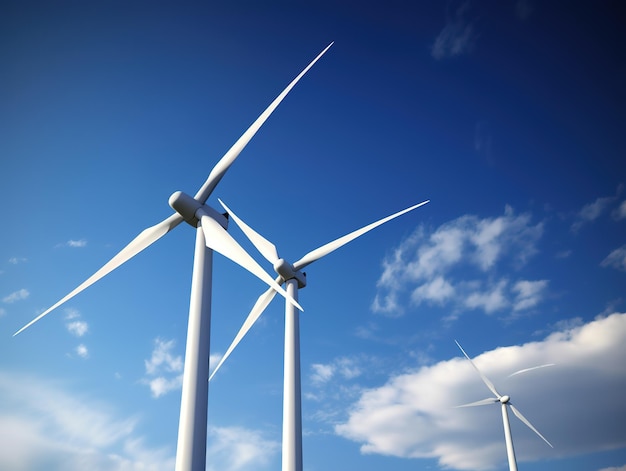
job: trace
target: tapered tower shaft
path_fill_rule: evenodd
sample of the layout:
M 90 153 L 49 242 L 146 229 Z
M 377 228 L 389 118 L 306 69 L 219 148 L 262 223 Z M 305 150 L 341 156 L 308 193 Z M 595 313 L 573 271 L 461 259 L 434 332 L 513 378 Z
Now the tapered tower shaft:
M 301 386 L 300 363 L 299 326 L 299 313 L 291 303 L 285 303 L 285 327 L 283 413 L 282 450 L 282 471 L 302 471 L 302 437 L 301 414 Z M 286 282 L 286 292 L 298 302 L 298 281 L 293 278 Z
M 206 465 L 208 386 L 210 334 L 212 270 L 212 261 L 213 251 L 206 246 L 205 238 L 202 228 L 198 225 L 196 239 L 189 312 L 187 339 L 185 356 L 176 460 L 176 471 L 205 471 Z
M 515 453 L 512 438 L 509 419 L 508 414 L 507 403 L 501 403 L 502 416 L 505 436 L 507 455 L 509 466 L 509 471 L 517 471 L 517 467 Z

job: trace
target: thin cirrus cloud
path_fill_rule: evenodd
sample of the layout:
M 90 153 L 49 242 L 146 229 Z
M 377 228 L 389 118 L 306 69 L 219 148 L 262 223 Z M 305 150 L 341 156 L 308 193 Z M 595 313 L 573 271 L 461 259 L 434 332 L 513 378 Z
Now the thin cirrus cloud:
M 267 466 L 271 459 L 276 456 L 280 449 L 280 442 L 267 438 L 259 431 L 239 427 L 210 427 L 209 432 L 209 443 L 207 449 L 207 471 L 249 471 L 261 469 Z
M 532 308 L 540 302 L 548 284 L 548 280 L 511 280 L 497 276 L 499 266 L 506 262 L 514 268 L 522 267 L 537 251 L 536 245 L 543 234 L 543 223 L 532 223 L 530 214 L 517 214 L 507 205 L 503 215 L 491 218 L 481 218 L 471 215 L 466 215 L 446 223 L 431 232 L 421 225 L 383 261 L 383 271 L 377 283 L 377 292 L 372 307 L 373 311 L 392 316 L 402 315 L 404 303 L 403 296 L 408 295 L 411 306 L 418 306 L 423 303 L 440 306 L 449 305 L 457 308 L 481 310 L 488 313 L 509 309 L 516 311 Z
M 626 245 L 624 245 L 614 250 L 601 262 L 601 266 L 614 268 L 622 271 L 626 271 Z
M 23 288 L 21 289 L 11 293 L 3 298 L 2 301 L 5 303 L 10 304 L 28 298 L 30 294 L 28 290 Z
M 622 365 L 626 349 L 626 313 L 616 313 L 582 325 L 575 324 L 570 328 L 552 333 L 540 341 L 500 348 L 473 356 L 471 345 L 460 341 L 483 373 L 493 382 L 500 393 L 511 395 L 513 403 L 556 448 L 551 449 L 543 441 L 511 415 L 512 426 L 517 457 L 520 462 L 570 456 L 622 447 L 626 442 L 626 409 L 614 407 L 626 386 L 626 371 Z M 484 470 L 505 466 L 506 460 L 503 431 L 499 408 L 486 406 L 459 409 L 455 406 L 483 399 L 491 395 L 467 360 L 460 356 L 389 378 L 384 385 L 362 391 L 360 397 L 349 409 L 348 417 L 335 427 L 336 433 L 360 444 L 362 453 L 382 454 L 405 458 L 436 458 L 441 467 L 462 470 Z M 553 367 L 530 371 L 507 379 L 511 372 L 553 362 Z M 590 401 L 600 389 L 604 396 L 601 401 Z
M 433 42 L 431 49 L 431 56 L 437 60 L 441 60 L 447 57 L 453 57 L 467 53 L 473 49 L 477 35 L 475 29 L 474 23 L 468 19 L 469 2 L 465 2 L 457 7 L 453 14 L 448 16 L 446 23 Z
M 132 470 L 171 471 L 175 465 L 174 448 L 170 445 L 151 445 L 138 431 L 140 423 L 138 417 L 122 417 L 110 404 L 75 394 L 58 382 L 0 371 L 0 395 L 3 399 L 0 409 L 0 468 L 15 471 L 28 471 L 36 469 L 62 469 L 66 471 L 125 471 Z M 279 442 L 267 437 L 262 431 L 237 427 L 211 427 L 208 434 L 211 438 L 207 453 L 208 471 L 250 471 L 262 469 L 276 456 L 280 448 Z

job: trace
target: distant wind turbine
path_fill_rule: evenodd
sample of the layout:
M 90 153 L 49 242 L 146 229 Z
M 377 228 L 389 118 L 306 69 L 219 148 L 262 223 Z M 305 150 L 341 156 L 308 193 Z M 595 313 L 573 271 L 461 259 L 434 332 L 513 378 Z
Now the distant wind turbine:
M 510 401 L 510 396 L 499 394 L 490 380 L 481 372 L 463 349 L 459 343 L 455 339 L 455 342 L 464 355 L 470 362 L 479 375 L 486 386 L 496 396 L 456 407 L 468 407 L 500 403 L 502 413 L 507 455 L 510 471 L 517 471 L 517 466 L 513 443 L 508 414 L 507 407 L 510 407 L 515 416 L 533 431 L 551 447 L 553 446 L 521 413 Z M 553 366 L 553 364 L 546 364 L 518 371 L 508 376 L 511 376 L 544 367 Z
M 286 303 L 285 319 L 284 370 L 282 453 L 282 471 L 302 471 L 301 387 L 300 372 L 299 317 L 292 304 Z M 386 217 L 326 244 L 308 253 L 293 264 L 279 257 L 275 245 L 256 232 L 237 216 L 223 202 L 219 200 L 229 215 L 263 256 L 272 263 L 277 274 L 276 283 L 281 284 L 286 283 L 287 293 L 297 301 L 299 289 L 306 287 L 306 275 L 302 270 L 308 265 L 343 246 L 351 241 L 388 221 L 415 209 L 429 202 L 425 201 Z M 272 287 L 259 297 L 234 340 L 210 376 L 212 378 L 269 304 L 276 294 L 276 290 Z
M 176 459 L 176 471 L 204 471 L 206 464 L 208 380 L 212 274 L 212 253 L 216 251 L 244 267 L 286 297 L 290 305 L 302 309 L 294 298 L 283 290 L 226 231 L 228 218 L 204 204 L 237 157 L 275 109 L 296 84 L 333 44 L 331 43 L 295 78 L 255 121 L 218 162 L 194 197 L 176 191 L 170 198 L 168 203 L 176 212 L 161 222 L 144 230 L 116 255 L 94 274 L 63 298 L 16 332 L 15 336 L 145 249 L 184 221 L 196 229 L 196 237 L 182 391 Z

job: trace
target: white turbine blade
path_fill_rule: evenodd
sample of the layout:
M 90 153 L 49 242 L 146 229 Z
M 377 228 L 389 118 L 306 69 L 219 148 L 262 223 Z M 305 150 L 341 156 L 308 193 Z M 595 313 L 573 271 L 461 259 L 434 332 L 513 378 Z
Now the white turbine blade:
M 386 217 L 348 234 L 324 245 L 308 253 L 293 265 L 296 271 L 303 269 L 304 267 L 317 260 L 334 251 L 353 240 L 390 220 L 400 216 L 428 203 L 429 199 L 425 201 L 410 207 Z
M 273 288 L 269 288 L 266 292 L 261 295 L 257 300 L 251 311 L 231 344 L 209 377 L 210 382 L 211 380 L 226 360 L 255 323 L 264 311 L 276 294 L 276 292 Z M 278 284 L 283 280 L 280 276 L 276 280 Z
M 257 249 L 270 263 L 274 263 L 279 260 L 278 252 L 276 246 L 258 233 L 237 216 L 219 197 L 218 200 L 223 207 L 238 226 Z
M 204 204 L 216 186 L 237 157 L 276 108 L 296 84 L 333 44 L 331 43 L 297 76 L 267 108 L 225 154 L 211 171 L 206 181 L 196 194 L 194 198 Z
M 490 397 L 492 398 L 487 398 L 482 400 L 470 403 L 457 406 L 454 407 L 456 408 L 471 407 L 492 404 L 493 404 L 499 401 L 498 400 L 497 398 Z
M 201 218 L 201 226 L 204 232 L 207 246 L 211 249 L 218 252 L 241 266 L 256 276 L 282 295 L 288 301 L 301 311 L 304 309 L 279 285 L 264 270 L 237 242 L 219 223 L 209 216 L 203 215 Z
M 455 342 L 464 355 L 470 362 L 481 378 L 485 384 L 494 395 L 499 399 L 502 396 L 496 391 L 495 387 L 491 381 L 480 371 L 474 363 L 463 349 L 459 343 L 455 339 Z
M 509 403 L 508 405 L 509 405 L 511 409 L 518 419 L 519 419 L 525 424 L 541 438 L 551 447 L 554 448 L 552 444 L 529 422 L 521 413 L 518 409 L 516 409 L 513 405 Z
M 133 257 L 156 241 L 179 224 L 184 219 L 179 214 L 175 213 L 163 221 L 142 231 L 141 233 L 95 273 L 67 295 L 12 335 L 15 336 L 81 292 Z
M 549 364 L 545 364 L 523 369 L 515 372 L 509 375 L 507 378 L 520 374 L 521 374 L 534 370 L 546 367 L 555 366 L 554 362 Z

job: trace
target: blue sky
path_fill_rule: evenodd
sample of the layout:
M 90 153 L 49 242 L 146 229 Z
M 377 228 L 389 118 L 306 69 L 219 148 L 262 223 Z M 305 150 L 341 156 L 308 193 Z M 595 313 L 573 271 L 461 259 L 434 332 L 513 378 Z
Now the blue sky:
M 292 2 L 3 2 L 0 13 L 0 199 L 5 203 L 0 253 L 0 468 L 16 470 L 173 470 L 193 251 L 194 230 L 183 225 L 19 336 L 13 333 L 88 277 L 136 235 L 171 214 L 167 199 L 177 189 L 193 194 L 222 155 L 281 90 L 332 40 L 336 43 L 292 91 L 236 161 L 207 203 L 217 208 L 219 197 L 291 260 L 343 234 L 428 198 L 432 202 L 379 228 L 307 268 L 308 286 L 300 292 L 303 389 L 304 465 L 306 469 L 410 469 L 505 470 L 506 458 L 499 408 L 454 409 L 457 405 L 485 398 L 489 393 L 454 343 L 455 338 L 495 384 L 555 446 L 551 449 L 516 419 L 511 424 L 521 470 L 617 471 L 626 469 L 626 412 L 621 395 L 626 386 L 626 201 L 624 159 L 626 152 L 626 66 L 624 16 L 617 2 L 456 1 L 391 1 L 380 4 L 344 1 L 297 5 Z M 276 299 L 210 384 L 207 470 L 266 471 L 280 467 L 283 303 Z M 215 255 L 211 361 L 220 359 L 265 285 L 233 263 Z M 233 223 L 230 231 L 267 270 L 272 271 Z M 555 366 L 508 378 L 513 371 L 545 363 Z

